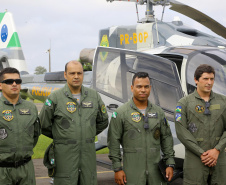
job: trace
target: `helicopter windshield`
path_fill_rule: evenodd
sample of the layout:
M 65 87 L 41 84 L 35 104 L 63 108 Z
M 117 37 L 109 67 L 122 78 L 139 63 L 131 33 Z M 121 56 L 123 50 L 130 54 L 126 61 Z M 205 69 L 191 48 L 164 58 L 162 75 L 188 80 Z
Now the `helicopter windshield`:
M 226 53 L 222 51 L 218 50 L 210 50 L 208 51 L 204 51 L 195 55 L 194 55 L 189 59 L 188 57 L 187 77 L 187 84 L 188 94 L 192 93 L 195 89 L 196 86 L 194 80 L 194 73 L 197 67 L 202 64 L 207 64 L 212 66 L 215 70 L 215 80 L 213 88 L 213 91 L 220 94 L 226 95 Z

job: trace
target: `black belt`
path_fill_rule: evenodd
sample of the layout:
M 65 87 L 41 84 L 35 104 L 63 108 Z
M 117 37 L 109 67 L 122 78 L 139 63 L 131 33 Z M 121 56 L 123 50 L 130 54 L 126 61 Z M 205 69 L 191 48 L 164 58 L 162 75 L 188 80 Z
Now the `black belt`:
M 26 158 L 22 160 L 14 162 L 0 162 L 0 167 L 11 167 L 18 168 L 20 166 L 24 165 L 30 161 L 31 159 L 31 157 L 27 158 Z

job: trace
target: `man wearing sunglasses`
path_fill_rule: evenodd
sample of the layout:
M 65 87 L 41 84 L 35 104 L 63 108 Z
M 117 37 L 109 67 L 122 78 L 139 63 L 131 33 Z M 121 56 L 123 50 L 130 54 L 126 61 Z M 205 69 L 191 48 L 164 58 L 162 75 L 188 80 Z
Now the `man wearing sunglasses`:
M 0 162 L 0 184 L 3 185 L 36 185 L 35 176 L 33 163 L 31 157 L 33 153 L 33 149 L 37 142 L 40 134 L 40 126 L 38 118 L 38 112 L 36 106 L 32 103 L 21 99 L 20 94 L 21 85 L 22 81 L 20 78 L 20 74 L 18 70 L 14 68 L 9 67 L 4 69 L 0 72 L 0 88 L 2 92 L 2 96 L 0 99 Z
M 191 94 L 181 99 L 178 103 L 175 112 L 175 123 L 177 136 L 180 141 L 184 144 L 185 148 L 184 173 L 184 180 L 183 184 L 186 185 L 200 184 L 202 185 L 206 184 L 213 185 L 226 185 L 226 177 L 225 173 L 226 169 L 226 159 L 225 155 L 226 139 L 226 97 L 222 95 L 217 94 L 212 91 L 215 75 L 215 71 L 211 65 L 203 64 L 196 69 L 194 76 L 194 80 L 197 86 L 195 91 Z
M 108 134 L 109 157 L 112 161 L 115 174 L 115 182 L 119 185 L 155 185 L 166 184 L 166 183 L 158 168 L 158 163 L 160 160 L 160 150 L 162 151 L 164 160 L 167 166 L 166 169 L 165 179 L 169 181 L 173 178 L 174 159 L 173 140 L 170 128 L 164 114 L 163 110 L 159 107 L 151 103 L 148 99 L 151 89 L 150 81 L 148 73 L 144 72 L 138 72 L 133 76 L 131 90 L 133 94 L 133 98 L 128 102 L 119 108 L 113 113 L 109 127 Z M 120 150 L 120 144 L 123 148 L 123 169 L 121 164 L 122 156 Z

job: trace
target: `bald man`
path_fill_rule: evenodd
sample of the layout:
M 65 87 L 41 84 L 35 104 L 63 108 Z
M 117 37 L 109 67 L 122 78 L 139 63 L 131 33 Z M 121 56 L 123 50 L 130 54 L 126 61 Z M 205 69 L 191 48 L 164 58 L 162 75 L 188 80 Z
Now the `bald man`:
M 95 136 L 104 130 L 108 125 L 108 117 L 105 106 L 98 93 L 92 89 L 87 88 L 82 85 L 83 79 L 83 68 L 80 62 L 76 61 L 70 61 L 65 66 L 64 76 L 67 81 L 64 87 L 51 93 L 47 99 L 40 113 L 40 119 L 42 126 L 42 133 L 48 137 L 52 138 L 53 142 L 47 150 L 45 155 L 44 164 L 48 167 L 50 176 L 54 177 L 54 185 L 97 185 L 96 161 Z

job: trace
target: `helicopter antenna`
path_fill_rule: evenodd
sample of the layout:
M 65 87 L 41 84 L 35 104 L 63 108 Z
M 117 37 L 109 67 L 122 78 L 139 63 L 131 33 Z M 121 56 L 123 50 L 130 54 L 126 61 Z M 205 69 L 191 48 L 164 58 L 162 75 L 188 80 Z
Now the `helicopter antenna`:
M 157 37 L 158 45 L 159 43 L 159 37 L 158 32 L 157 19 L 155 18 L 156 29 Z
M 139 22 L 139 18 L 138 7 L 137 5 L 139 4 L 135 3 L 136 4 L 136 8 L 137 18 L 137 22 Z

